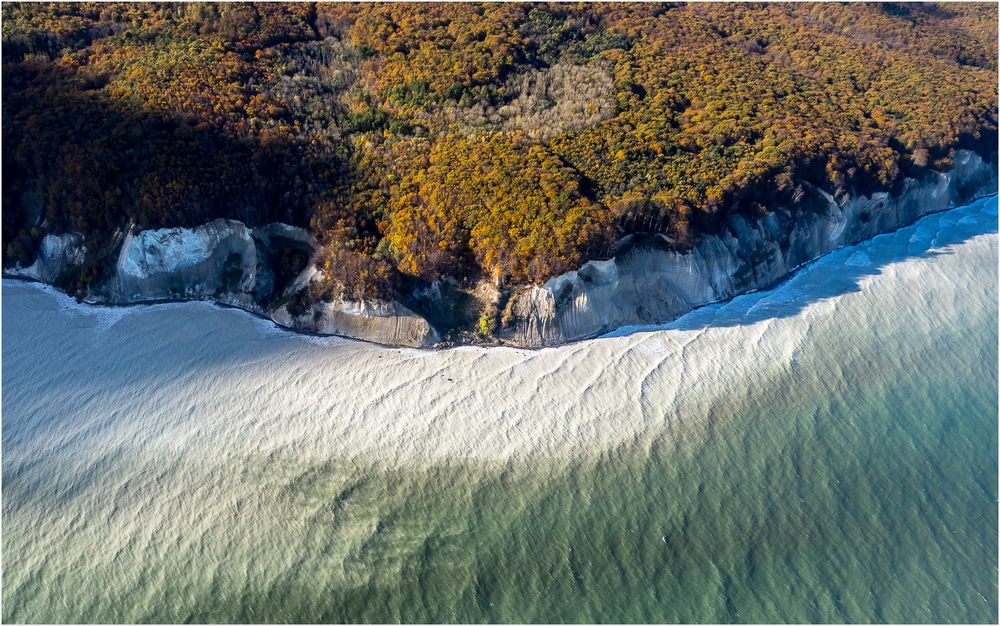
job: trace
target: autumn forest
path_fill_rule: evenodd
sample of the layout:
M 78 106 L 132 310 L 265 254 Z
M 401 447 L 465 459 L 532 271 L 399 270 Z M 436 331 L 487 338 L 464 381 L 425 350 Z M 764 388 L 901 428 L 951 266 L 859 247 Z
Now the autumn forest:
M 634 232 L 661 233 L 677 248 L 690 246 L 732 212 L 758 214 L 794 200 L 805 184 L 840 196 L 892 189 L 905 179 L 948 168 L 954 149 L 967 147 L 986 155 L 997 151 L 997 6 L 986 4 L 209 4 L 3 3 L 3 250 L 5 266 L 31 263 L 44 234 L 76 231 L 87 237 L 87 260 L 77 280 L 82 289 L 108 272 L 111 233 L 126 227 L 195 226 L 220 216 L 254 225 L 277 221 L 310 228 L 322 244 L 329 281 L 356 298 L 387 296 L 404 281 L 490 280 L 499 286 L 540 282 L 591 259 L 612 256 L 621 237 Z

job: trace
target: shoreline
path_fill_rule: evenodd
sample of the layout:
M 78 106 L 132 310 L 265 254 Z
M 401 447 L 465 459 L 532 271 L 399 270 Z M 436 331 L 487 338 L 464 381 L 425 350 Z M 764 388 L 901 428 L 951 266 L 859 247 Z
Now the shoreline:
M 852 329 L 860 318 L 880 327 L 872 342 L 913 331 L 905 316 L 912 298 L 937 298 L 943 310 L 928 312 L 991 318 L 996 301 L 980 288 L 966 300 L 942 296 L 941 282 L 994 285 L 996 250 L 996 200 L 928 216 L 925 222 L 879 240 L 842 248 L 797 273 L 788 285 L 732 299 L 732 304 L 708 306 L 664 325 L 622 329 L 620 333 L 542 350 L 502 346 L 498 351 L 470 345 L 438 350 L 387 347 L 333 336 L 310 336 L 262 322 L 257 315 L 233 315 L 202 299 L 170 303 L 177 306 L 131 308 L 87 306 L 40 281 L 2 283 L 8 294 L 5 356 L 28 364 L 5 375 L 5 387 L 17 388 L 16 380 L 35 380 L 40 363 L 32 354 L 49 354 L 59 372 L 93 371 L 97 379 L 56 375 L 70 389 L 108 388 L 96 397 L 95 419 L 128 404 L 127 419 L 150 425 L 160 445 L 173 449 L 178 437 L 193 438 L 191 426 L 207 429 L 197 437 L 207 455 L 224 424 L 246 425 L 246 407 L 253 407 L 252 425 L 269 454 L 294 447 L 297 458 L 338 458 L 357 467 L 430 465 L 468 461 L 487 464 L 553 462 L 604 453 L 638 437 L 672 436 L 664 423 L 684 428 L 685 437 L 698 437 L 719 403 L 744 402 L 732 389 L 771 385 L 777 394 L 801 368 L 842 366 L 858 346 L 841 344 L 834 329 Z M 155 400 L 159 418 L 139 410 Z M 830 357 L 828 348 L 844 349 L 844 359 Z M 179 389 L 194 389 L 202 400 L 194 401 Z M 64 398 L 65 388 L 56 386 L 52 397 Z M 161 432 L 160 418 L 166 418 L 172 428 Z M 14 395 L 10 402 L 35 401 Z M 73 418 L 65 424 L 86 429 Z M 136 396 L 133 384 L 145 390 Z
M 565 563 L 570 547 L 587 580 L 599 582 L 619 553 L 630 563 L 682 562 L 715 577 L 719 536 L 773 519 L 780 523 L 754 544 L 823 565 L 821 589 L 840 593 L 845 554 L 871 575 L 856 586 L 861 597 L 880 575 L 867 558 L 892 545 L 886 563 L 921 554 L 940 522 L 914 514 L 929 495 L 946 504 L 953 535 L 980 542 L 941 542 L 954 552 L 939 572 L 982 572 L 981 585 L 990 584 L 990 521 L 996 509 L 988 473 L 994 465 L 996 397 L 996 372 L 976 365 L 996 356 L 996 205 L 992 198 L 826 258 L 788 286 L 680 321 L 683 328 L 594 341 L 542 352 L 511 350 L 388 351 L 331 338 L 320 340 L 279 332 L 253 318 L 198 304 L 138 309 L 83 307 L 44 284 L 6 283 L 4 403 L 11 509 L 5 546 L 27 563 L 6 578 L 13 619 L 51 622 L 55 606 L 67 621 L 224 621 L 228 616 L 310 619 L 312 606 L 276 605 L 264 593 L 254 605 L 244 605 L 247 585 L 273 589 L 275 570 L 292 572 L 308 590 L 344 585 L 350 594 L 358 579 L 398 593 L 396 572 L 430 553 L 449 582 L 458 557 L 468 569 L 510 562 L 508 580 L 551 580 L 551 563 Z M 690 327 L 707 319 L 739 318 L 746 310 L 773 312 L 816 291 L 839 294 L 788 316 L 742 326 Z M 567 515 L 578 522 L 558 526 L 569 533 L 540 557 L 509 537 L 529 537 Z M 746 579 L 771 594 L 801 570 L 778 558 L 772 578 L 748 572 Z M 977 611 L 958 616 L 988 619 L 974 592 L 942 591 L 929 574 L 926 589 Z M 706 616 L 697 598 L 707 589 L 699 576 L 679 590 L 669 578 L 662 587 Z M 912 585 L 880 590 L 882 606 L 910 607 Z M 161 597 L 165 588 L 190 602 L 121 603 L 121 597 Z M 100 595 L 73 583 L 82 574 L 108 583 Z M 741 533 L 732 543 L 734 568 L 748 562 Z M 629 590 L 649 588 L 649 569 L 639 569 Z M 341 596 L 317 594 L 334 619 Z M 787 537 L 808 528 L 812 553 Z M 37 563 L 46 563 L 44 586 L 37 585 Z M 505 596 L 511 611 L 521 611 L 520 597 Z M 855 267 L 864 252 L 874 261 L 869 269 Z M 371 621 L 391 621 L 399 612 L 385 611 Z M 67 594 L 67 607 L 52 602 L 53 593 Z M 772 516 L 775 501 L 792 507 Z M 575 590 L 568 564 L 562 579 Z M 817 615 L 807 602 L 799 615 Z
M 441 341 L 429 346 L 410 346 L 393 344 L 339 334 L 313 332 L 283 325 L 266 315 L 246 308 L 209 298 L 183 298 L 153 299 L 121 303 L 109 303 L 91 302 L 70 294 L 51 283 L 32 277 L 4 271 L 1 279 L 41 285 L 52 289 L 65 297 L 73 299 L 77 305 L 111 310 L 170 304 L 201 302 L 225 309 L 242 311 L 262 321 L 268 322 L 272 328 L 295 335 L 351 341 L 387 349 L 402 349 L 426 352 L 439 352 L 462 348 L 499 349 L 506 348 L 514 350 L 534 352 L 592 341 L 608 336 L 619 337 L 668 325 L 705 308 L 731 302 L 737 298 L 773 290 L 792 280 L 810 266 L 842 250 L 863 245 L 881 236 L 890 235 L 911 226 L 927 217 L 947 213 L 989 198 L 999 196 L 997 192 L 977 196 L 960 205 L 927 212 L 893 230 L 879 233 L 856 242 L 843 244 L 823 254 L 797 265 L 790 271 L 767 285 L 699 305 L 676 318 L 645 324 L 625 324 L 587 336 L 575 338 L 551 345 L 523 346 L 503 341 L 488 343 Z

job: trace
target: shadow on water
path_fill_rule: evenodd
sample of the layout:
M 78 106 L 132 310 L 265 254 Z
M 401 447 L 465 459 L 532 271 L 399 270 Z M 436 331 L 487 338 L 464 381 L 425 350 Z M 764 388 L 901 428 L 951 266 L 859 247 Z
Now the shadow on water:
M 622 327 L 599 337 L 605 339 L 663 330 L 699 330 L 709 327 L 724 327 L 753 324 L 770 319 L 792 317 L 818 302 L 859 291 L 865 279 L 880 274 L 889 266 L 913 259 L 928 259 L 943 254 L 951 254 L 950 248 L 978 236 L 998 232 L 997 194 L 993 194 L 961 207 L 924 216 L 908 226 L 858 243 L 840 248 L 803 266 L 772 288 L 739 296 L 727 301 L 706 305 L 667 323 Z
M 275 328 L 263 333 L 260 325 L 272 323 L 236 309 L 221 315 L 210 314 L 214 306 L 203 302 L 148 305 L 119 308 L 97 307 L 75 304 L 67 295 L 45 288 L 60 303 L 55 308 L 47 296 L 27 305 L 7 292 L 10 282 L 5 280 L 3 335 L 6 339 L 20 332 L 38 333 L 31 341 L 8 341 L 3 348 L 4 364 L 36 362 L 35 354 L 65 349 L 66 336 L 37 327 L 46 314 L 62 315 L 62 310 L 77 311 L 66 329 L 104 327 L 73 344 L 61 361 L 66 371 L 48 373 L 42 381 L 33 382 L 35 410 L 15 410 L 4 415 L 3 448 L 30 441 L 46 431 L 36 428 L 44 411 L 37 407 L 38 398 L 46 398 L 42 404 L 78 402 L 78 407 L 100 398 L 117 397 L 152 389 L 187 390 L 209 376 L 241 379 L 263 367 L 314 367 L 318 363 L 302 357 L 307 343 L 322 344 L 324 357 L 332 351 L 355 352 L 366 344 L 345 339 L 307 337 Z M 997 195 L 993 195 L 958 208 L 929 215 L 899 230 L 837 250 L 801 268 L 776 287 L 703 307 L 667 324 L 625 327 L 602 336 L 601 340 L 666 330 L 699 330 L 709 327 L 730 327 L 795 316 L 814 303 L 861 291 L 865 279 L 882 273 L 894 264 L 952 253 L 952 248 L 976 237 L 998 232 Z M 18 369 L 11 367 L 3 372 L 4 410 L 10 408 L 10 399 L 24 392 Z M 378 396 L 385 392 L 381 380 L 359 381 L 359 393 Z M 480 374 L 479 385 L 506 384 L 507 369 L 502 368 L 485 378 Z M 141 321 L 107 333 L 134 312 L 143 316 Z M 371 358 L 381 358 L 386 353 L 402 349 L 367 346 Z M 402 360 L 432 356 L 428 351 L 406 349 Z M 116 356 L 113 362 L 93 358 L 96 353 L 110 351 Z M 109 421 L 82 427 L 109 429 L 115 425 Z M 4 479 L 18 479 L 17 472 L 6 466 Z M 70 372 L 89 371 L 93 376 L 84 380 Z M 996 287 L 996 274 L 983 288 Z M 144 317 L 155 309 L 156 316 Z

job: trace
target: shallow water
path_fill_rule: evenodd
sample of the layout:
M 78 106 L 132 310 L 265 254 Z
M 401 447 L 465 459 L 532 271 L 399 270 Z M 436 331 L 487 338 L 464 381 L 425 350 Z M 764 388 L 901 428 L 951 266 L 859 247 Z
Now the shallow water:
M 3 620 L 8 621 L 620 621 L 820 621 L 995 622 L 997 618 L 997 200 L 993 197 L 826 256 L 775 289 L 699 310 L 669 325 L 619 331 L 608 337 L 541 351 L 465 348 L 438 352 L 389 349 L 344 340 L 297 336 L 241 312 L 198 303 L 108 309 L 77 304 L 46 286 L 3 281 Z

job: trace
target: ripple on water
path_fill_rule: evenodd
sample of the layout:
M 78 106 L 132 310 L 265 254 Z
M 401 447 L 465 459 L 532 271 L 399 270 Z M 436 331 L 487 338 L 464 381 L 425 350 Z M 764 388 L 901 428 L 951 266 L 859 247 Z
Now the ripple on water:
M 973 621 L 997 621 L 996 241 L 995 198 L 821 259 L 776 289 L 705 308 L 670 324 L 624 330 L 605 338 L 539 351 L 469 348 L 441 351 L 387 349 L 348 340 L 297 336 L 239 311 L 189 304 L 118 309 L 85 308 L 51 290 L 3 281 L 3 617 L 5 621 Z

